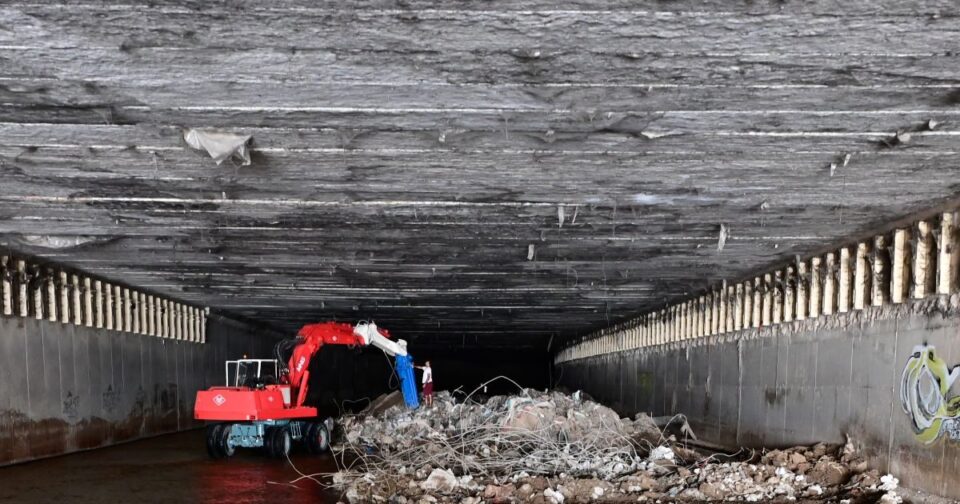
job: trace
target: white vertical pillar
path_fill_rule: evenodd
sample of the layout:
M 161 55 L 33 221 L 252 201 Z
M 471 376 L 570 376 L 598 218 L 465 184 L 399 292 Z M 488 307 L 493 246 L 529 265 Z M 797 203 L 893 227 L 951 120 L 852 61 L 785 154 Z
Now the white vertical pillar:
M 28 317 L 29 313 L 28 298 L 28 288 L 26 278 L 26 262 L 23 260 L 18 260 L 17 265 L 18 302 L 19 314 L 22 317 Z
M 163 337 L 168 338 L 173 338 L 174 336 L 172 329 L 172 319 L 171 302 L 167 299 L 162 299 L 162 319 Z
M 889 300 L 890 286 L 891 288 L 889 265 L 887 262 L 888 254 L 886 237 L 883 235 L 879 235 L 874 238 L 873 247 L 873 254 L 871 260 L 872 273 L 870 282 L 871 290 L 870 298 L 872 306 L 880 306 Z
M 854 268 L 853 301 L 853 308 L 857 310 L 862 310 L 868 303 L 868 295 L 870 291 L 870 280 L 871 268 L 869 262 L 869 246 L 865 241 L 857 244 Z
M 86 327 L 93 327 L 95 322 L 94 315 L 93 301 L 92 280 L 88 277 L 84 277 L 83 282 L 84 306 L 84 318 Z
M 837 285 L 838 267 L 836 263 L 836 253 L 831 252 L 826 254 L 824 261 L 823 291 L 822 314 L 827 315 L 835 313 L 837 308 Z
M 739 304 L 736 292 L 736 286 L 726 286 L 726 325 L 725 332 L 734 332 L 736 314 Z M 727 285 L 725 281 L 723 285 Z
M 783 311 L 784 293 L 785 291 L 783 273 L 780 269 L 773 273 L 772 293 L 771 312 L 771 324 L 780 324 L 783 320 Z
M 937 270 L 938 270 L 937 292 L 940 294 L 948 294 L 952 292 L 956 289 L 957 266 L 957 261 L 960 256 L 957 249 L 957 241 L 956 224 L 953 211 L 941 214 L 940 239 Z
M 125 311 L 124 306 L 124 297 L 122 293 L 122 287 L 115 285 L 113 286 L 114 312 L 114 328 L 118 331 L 122 331 L 126 330 L 124 316 Z
M 853 275 L 851 265 L 851 255 L 849 247 L 844 247 L 840 249 L 839 260 L 839 275 L 837 305 L 837 309 L 838 313 L 846 313 L 852 308 L 852 290 Z
M 33 289 L 31 294 L 33 303 L 33 310 L 34 318 L 38 320 L 44 319 L 44 295 L 45 285 L 43 279 L 43 270 L 38 268 L 34 270 L 36 274 L 33 284 Z
M 670 326 L 670 341 L 675 342 L 679 340 L 680 317 L 679 316 L 678 305 L 673 305 L 669 308 Z
M 894 232 L 894 249 L 893 256 L 891 260 L 892 265 L 891 294 L 892 303 L 903 303 L 909 296 L 911 254 L 910 251 L 910 231 L 907 229 L 899 229 Z
M 794 319 L 795 299 L 795 271 L 793 266 L 788 266 L 783 273 L 782 290 L 783 294 L 782 317 L 782 322 L 790 322 Z
M 59 303 L 60 322 L 64 324 L 70 323 L 71 319 L 71 294 L 70 296 L 71 287 L 69 282 L 67 273 L 61 270 L 59 273 L 59 286 L 60 290 Z
M 710 290 L 706 296 L 707 310 L 708 315 L 706 320 L 707 324 L 706 330 L 708 335 L 714 335 L 718 334 L 719 326 L 719 293 L 714 290 Z
M 149 309 L 147 301 L 147 294 L 140 292 L 142 293 L 138 293 L 139 323 L 140 333 L 145 335 L 150 334 L 148 328 L 148 323 Z
M 57 322 L 59 319 L 59 308 L 57 288 L 57 280 L 53 271 L 47 268 L 45 275 L 46 303 L 46 317 L 49 322 Z
M 78 326 L 83 325 L 83 314 L 84 312 L 81 300 L 81 288 L 79 276 L 75 274 L 70 275 L 71 287 L 71 292 L 72 296 L 71 311 L 73 324 Z
M 727 293 L 727 286 L 724 280 L 715 295 L 718 301 L 718 316 L 717 333 L 720 334 L 727 332 L 727 323 L 728 315 L 727 304 L 728 300 Z
M 105 296 L 103 288 L 103 284 L 101 280 L 94 280 L 94 287 L 95 317 L 95 328 L 105 328 Z
M 762 278 L 758 276 L 754 278 L 754 284 L 753 289 L 754 295 L 753 304 L 752 327 L 759 328 L 763 326 L 763 319 L 765 290 Z
M 114 309 L 114 291 L 113 287 L 110 283 L 104 282 L 103 285 L 104 307 L 105 321 L 105 329 L 112 330 L 115 328 L 114 319 L 115 310 Z
M 926 221 L 920 221 L 917 225 L 917 229 L 916 252 L 914 256 L 913 273 L 913 298 L 918 299 L 924 298 L 928 295 L 933 293 L 932 287 L 935 282 L 934 270 L 937 265 L 932 261 L 931 252 L 934 246 L 930 223 Z
M 2 296 L 0 299 L 0 312 L 6 316 L 11 316 L 13 313 L 12 286 L 10 266 L 10 256 L 0 256 L 0 289 Z
M 743 314 L 745 306 L 744 305 L 743 282 L 739 282 L 734 288 L 733 301 L 733 331 L 739 331 L 743 329 Z
M 140 320 L 141 322 L 141 316 L 142 306 L 140 302 L 140 294 L 135 290 L 131 290 L 130 293 L 131 302 L 132 330 L 134 334 L 142 334 Z
M 132 332 L 132 311 L 131 294 L 129 288 L 124 287 L 121 292 L 121 296 L 123 300 L 123 311 L 122 315 L 123 319 L 123 330 L 126 332 Z
M 796 302 L 795 319 L 800 320 L 806 319 L 807 314 L 807 310 L 809 306 L 807 294 L 809 289 L 810 279 L 807 261 L 799 261 L 796 266 L 796 275 L 795 279 L 796 293 Z
M 152 336 L 162 336 L 159 327 L 159 308 L 158 299 L 153 295 L 148 295 L 148 305 L 149 309 L 148 316 L 148 320 L 149 334 Z
M 822 298 L 821 277 L 822 279 L 821 261 L 821 257 L 814 257 L 810 259 L 809 284 L 809 290 L 808 294 L 809 300 L 809 307 L 808 314 L 810 318 L 816 318 L 820 316 Z
M 771 325 L 773 318 L 774 291 L 773 278 L 771 274 L 768 273 L 763 276 L 763 287 L 764 285 L 762 304 L 761 325 L 764 327 Z
M 751 281 L 748 280 L 743 282 L 743 319 L 742 328 L 745 329 L 755 327 L 753 324 L 754 299 L 753 286 Z

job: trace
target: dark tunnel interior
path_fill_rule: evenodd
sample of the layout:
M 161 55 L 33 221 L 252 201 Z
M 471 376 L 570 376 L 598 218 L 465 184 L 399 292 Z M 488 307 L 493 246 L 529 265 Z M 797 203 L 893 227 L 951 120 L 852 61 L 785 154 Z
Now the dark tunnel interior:
M 437 390 L 449 391 L 461 399 L 472 392 L 485 396 L 518 392 L 518 386 L 543 390 L 549 386 L 552 368 L 547 352 L 492 350 L 475 349 L 466 351 L 437 350 L 412 353 L 417 363 L 422 364 L 427 360 L 431 361 Z M 391 360 L 376 349 L 358 349 L 329 346 L 323 348 L 310 365 L 308 404 L 317 406 L 323 414 L 336 417 L 341 413 L 360 410 L 382 394 L 397 390 L 399 385 Z M 480 385 L 490 382 L 485 388 Z M 502 376 L 509 379 L 495 379 Z

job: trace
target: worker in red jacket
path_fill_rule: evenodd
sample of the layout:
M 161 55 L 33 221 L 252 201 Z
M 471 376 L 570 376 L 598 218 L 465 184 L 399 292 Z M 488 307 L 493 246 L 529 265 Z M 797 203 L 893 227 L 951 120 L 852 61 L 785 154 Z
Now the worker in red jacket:
M 432 370 L 430 361 L 426 361 L 424 366 L 414 366 L 423 371 L 422 379 L 424 403 L 428 407 L 432 407 L 433 397 L 433 387 Z

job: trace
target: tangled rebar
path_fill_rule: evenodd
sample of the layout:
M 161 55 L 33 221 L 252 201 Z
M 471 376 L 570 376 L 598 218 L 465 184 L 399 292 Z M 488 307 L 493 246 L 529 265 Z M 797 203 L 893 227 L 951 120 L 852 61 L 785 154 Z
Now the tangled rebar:
M 338 483 L 349 483 L 358 479 L 403 482 L 411 476 L 424 477 L 429 468 L 446 468 L 456 474 L 500 480 L 522 474 L 549 476 L 563 474 L 575 477 L 600 477 L 607 480 L 637 471 L 644 461 L 631 437 L 632 432 L 615 412 L 601 405 L 557 392 L 545 393 L 518 387 L 520 393 L 513 396 L 496 396 L 483 403 L 473 400 L 476 390 L 457 403 L 449 393 L 438 393 L 434 408 L 413 411 L 394 407 L 378 415 L 348 417 L 341 420 L 343 439 L 333 448 L 342 468 L 336 478 Z
M 895 480 L 885 483 L 875 469 L 870 471 L 851 443 L 841 447 L 821 444 L 759 454 L 750 450 L 720 456 L 690 449 L 677 440 L 688 435 L 681 428 L 675 436 L 665 435 L 650 417 L 642 414 L 632 419 L 620 418 L 615 412 L 576 393 L 544 392 L 517 387 L 519 393 L 480 400 L 474 396 L 483 385 L 469 394 L 439 392 L 432 408 L 409 410 L 399 405 L 383 409 L 389 400 L 377 400 L 367 413 L 340 418 L 339 441 L 332 448 L 340 470 L 333 474 L 303 474 L 291 484 L 306 478 L 339 489 L 350 503 L 378 501 L 403 502 L 505 502 L 518 500 L 559 504 L 565 502 L 621 502 L 623 497 L 699 501 L 741 500 L 751 502 L 781 498 L 836 502 L 846 496 L 897 499 Z M 678 416 L 665 423 L 689 425 Z

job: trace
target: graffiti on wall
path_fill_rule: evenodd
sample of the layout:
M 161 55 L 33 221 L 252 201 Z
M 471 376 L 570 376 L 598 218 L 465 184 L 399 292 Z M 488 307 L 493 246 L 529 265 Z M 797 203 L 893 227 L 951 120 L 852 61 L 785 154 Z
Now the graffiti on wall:
M 932 443 L 944 435 L 953 440 L 960 440 L 960 396 L 948 397 L 951 387 L 960 374 L 960 366 L 949 367 L 944 360 L 937 355 L 934 345 L 917 345 L 908 359 L 901 378 L 900 399 L 903 410 L 910 417 L 914 431 L 918 440 L 927 444 Z

